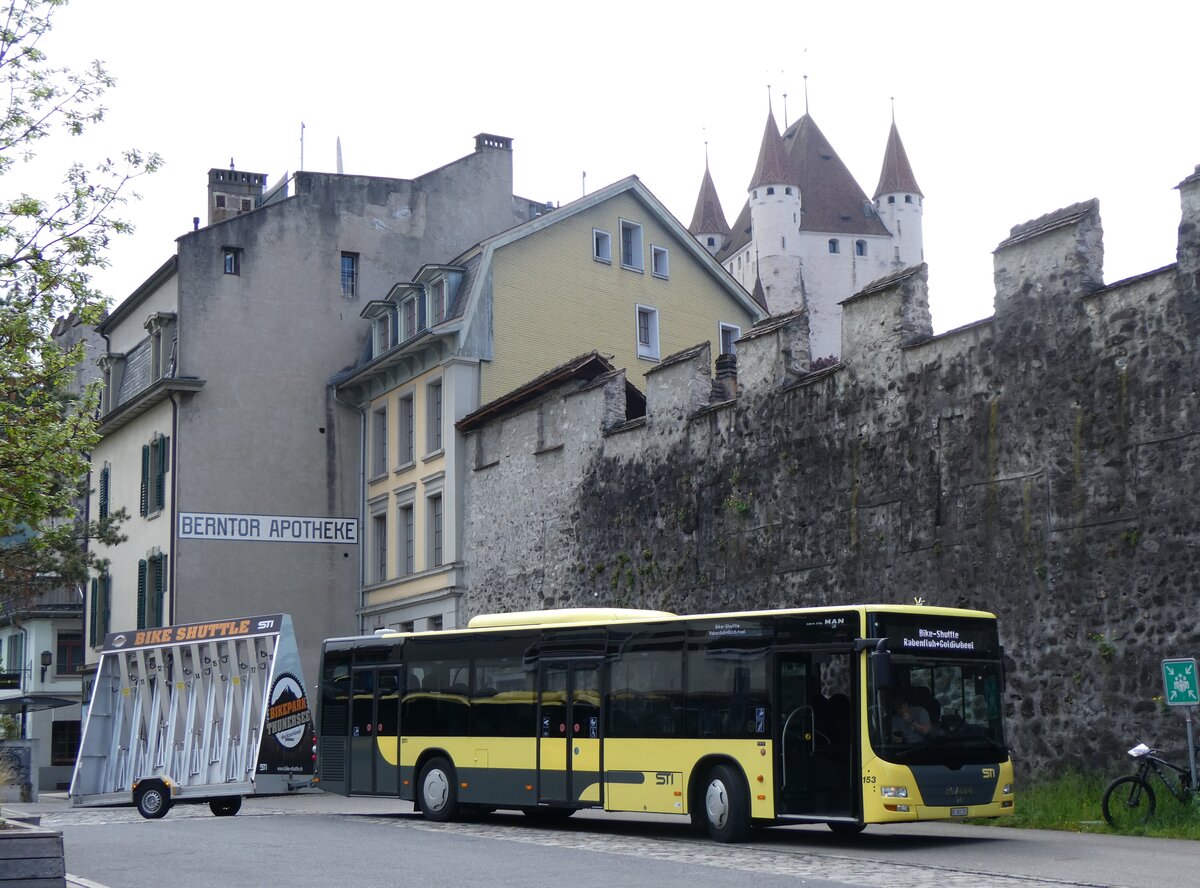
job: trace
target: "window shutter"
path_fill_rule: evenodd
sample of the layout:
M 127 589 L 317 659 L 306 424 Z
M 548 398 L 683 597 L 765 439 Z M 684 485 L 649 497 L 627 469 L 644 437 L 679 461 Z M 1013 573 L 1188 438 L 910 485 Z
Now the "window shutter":
M 164 626 L 164 610 L 167 569 L 167 555 L 161 555 L 156 560 L 154 610 L 154 620 L 156 626 Z
M 101 611 L 100 642 L 102 643 L 104 638 L 110 630 L 111 606 L 111 577 L 106 575 L 101 578 L 101 590 L 102 594 Z
M 101 470 L 99 482 L 99 517 L 102 519 L 107 518 L 109 513 L 109 484 L 110 468 L 105 465 Z
M 150 478 L 150 445 L 143 445 L 142 450 L 141 484 L 140 499 L 140 515 L 145 516 L 149 513 L 148 502 L 148 498 Z
M 137 628 L 142 629 L 146 628 L 146 615 L 147 571 L 148 566 L 146 560 L 139 560 L 138 564 L 137 609 Z
M 97 624 L 99 612 L 98 603 L 98 596 L 100 584 L 98 578 L 92 578 L 90 586 L 90 597 L 89 643 L 92 648 L 96 647 L 97 641 Z
M 155 499 L 154 504 L 156 509 L 165 509 L 165 479 L 168 463 L 168 438 L 160 435 L 158 442 L 157 464 L 155 478 Z

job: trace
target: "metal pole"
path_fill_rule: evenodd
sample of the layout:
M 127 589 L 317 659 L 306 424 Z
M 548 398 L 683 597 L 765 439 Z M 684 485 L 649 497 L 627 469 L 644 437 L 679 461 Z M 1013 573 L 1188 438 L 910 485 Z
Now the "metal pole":
M 1197 774 L 1195 754 L 1195 748 L 1193 724 L 1193 713 L 1194 707 L 1188 707 L 1186 713 L 1187 736 L 1188 742 L 1188 754 L 1190 767 L 1191 781 L 1191 785 L 1194 791 L 1197 786 Z

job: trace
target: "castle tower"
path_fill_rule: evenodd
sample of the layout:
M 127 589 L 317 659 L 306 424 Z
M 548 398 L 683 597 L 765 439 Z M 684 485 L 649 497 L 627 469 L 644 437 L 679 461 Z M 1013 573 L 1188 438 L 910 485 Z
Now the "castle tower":
M 802 199 L 798 179 L 791 168 L 786 148 L 773 115 L 773 111 L 769 109 L 756 167 L 748 189 L 750 225 L 754 252 L 746 256 L 747 264 L 745 282 L 760 278 L 770 312 L 774 314 L 790 311 L 804 306 L 799 245 Z
M 706 153 L 706 166 L 689 231 L 713 255 L 725 247 L 730 237 L 730 229 L 720 202 L 710 173 Z
M 923 248 L 923 195 L 918 186 L 896 125 L 893 119 L 888 139 L 879 182 L 873 197 L 876 212 L 893 236 L 891 264 L 895 269 L 919 265 L 924 261 Z

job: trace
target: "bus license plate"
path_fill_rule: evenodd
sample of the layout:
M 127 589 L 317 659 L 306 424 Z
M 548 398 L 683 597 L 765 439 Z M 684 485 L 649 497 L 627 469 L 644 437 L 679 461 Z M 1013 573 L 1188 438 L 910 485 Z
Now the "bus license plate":
M 968 814 L 968 807 L 953 807 L 950 811 L 950 817 L 966 817 Z

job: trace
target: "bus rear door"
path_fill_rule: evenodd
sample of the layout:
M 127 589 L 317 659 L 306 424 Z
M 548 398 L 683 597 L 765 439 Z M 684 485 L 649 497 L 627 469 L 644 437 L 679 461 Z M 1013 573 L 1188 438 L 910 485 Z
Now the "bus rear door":
M 355 667 L 352 672 L 353 695 L 350 727 L 349 790 L 351 794 L 399 796 L 399 722 L 402 672 L 399 667 Z

